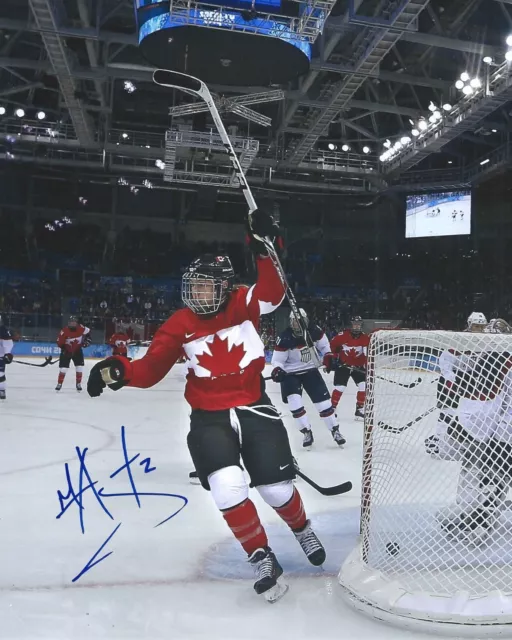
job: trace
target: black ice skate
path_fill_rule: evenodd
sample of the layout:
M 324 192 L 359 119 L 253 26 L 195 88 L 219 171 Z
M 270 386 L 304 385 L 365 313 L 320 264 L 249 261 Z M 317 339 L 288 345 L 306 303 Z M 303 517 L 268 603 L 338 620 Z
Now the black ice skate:
M 76 388 L 77 392 L 81 392 L 82 391 L 82 387 L 81 383 L 77 383 L 76 386 Z
M 62 383 L 58 383 L 55 389 L 56 391 L 60 391 L 62 387 Z
M 356 405 L 355 416 L 356 419 L 364 419 L 364 409 L 363 405 Z
M 189 473 L 189 480 L 191 484 L 200 484 L 200 482 L 197 471 L 194 470 Z
M 6 400 L 6 391 L 4 390 L 0 390 L 0 400 Z
M 448 536 L 466 544 L 473 544 L 477 546 L 481 545 L 487 538 L 491 532 L 495 523 L 496 519 L 493 513 L 486 509 L 478 508 L 471 512 L 461 514 L 451 519 L 448 518 L 441 522 L 441 528 Z
M 278 583 L 278 578 L 282 575 L 283 571 L 274 554 L 269 547 L 256 549 L 249 558 L 249 562 L 253 565 L 257 578 L 254 584 L 254 588 L 257 594 L 264 594 L 267 601 L 272 603 L 277 601 L 287 592 L 288 586 L 282 583 Z
M 338 446 L 342 446 L 346 443 L 346 439 L 344 437 L 339 431 L 339 426 L 336 426 L 331 430 L 332 436 L 334 440 Z
M 320 566 L 325 562 L 326 556 L 325 549 L 312 529 L 310 521 L 308 519 L 305 526 L 301 529 L 292 531 L 311 564 L 315 566 Z
M 308 428 L 304 428 L 299 431 L 304 435 L 303 442 L 303 448 L 309 448 L 313 445 L 314 441 L 312 430 Z

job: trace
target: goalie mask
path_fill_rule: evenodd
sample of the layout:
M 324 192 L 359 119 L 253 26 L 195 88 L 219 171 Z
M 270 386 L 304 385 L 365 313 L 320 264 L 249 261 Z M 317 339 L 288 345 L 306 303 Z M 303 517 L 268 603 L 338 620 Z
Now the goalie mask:
M 473 332 L 483 332 L 484 328 L 489 324 L 484 314 L 480 312 L 472 312 L 467 320 L 468 331 Z
M 192 262 L 182 277 L 182 285 L 181 296 L 185 305 L 198 315 L 212 315 L 218 312 L 227 300 L 233 286 L 234 272 L 230 260 L 227 256 L 216 256 L 212 254 L 205 254 Z
M 289 320 L 290 326 L 294 335 L 297 337 L 303 336 L 304 332 L 298 321 L 295 316 L 292 310 L 290 313 Z M 308 324 L 308 317 L 304 309 L 299 308 L 299 313 L 304 322 L 307 327 Z
M 360 316 L 356 316 L 352 318 L 351 323 L 351 328 L 350 330 L 353 335 L 359 335 L 362 333 L 363 321 L 361 317 Z

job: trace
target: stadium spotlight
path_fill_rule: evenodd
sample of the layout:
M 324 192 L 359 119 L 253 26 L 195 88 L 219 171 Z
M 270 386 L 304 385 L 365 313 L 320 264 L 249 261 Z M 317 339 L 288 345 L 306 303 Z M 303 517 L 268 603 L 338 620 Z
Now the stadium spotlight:
M 437 110 L 437 108 L 435 104 L 431 101 L 428 108 L 429 110 L 429 111 L 433 112 Z
M 493 63 L 493 58 L 490 56 L 485 56 L 483 59 L 483 61 L 485 64 L 492 65 Z
M 383 144 L 383 146 L 387 149 L 389 149 L 392 145 L 391 141 L 388 138 Z
M 128 139 L 129 135 L 126 133 L 122 133 L 122 138 L 124 139 Z
M 366 146 L 364 146 L 363 149 L 363 153 L 368 154 L 369 154 L 371 150 L 370 151 L 370 147 Z
M 510 50 L 506 52 L 505 57 L 506 61 L 510 62 L 511 60 L 512 62 L 512 50 Z
M 506 42 L 507 46 L 512 47 L 512 34 L 507 37 Z
M 464 95 L 468 96 L 472 94 L 473 92 L 473 88 L 469 85 L 465 85 L 462 91 L 463 91 Z
M 0 115 L 5 115 L 6 111 L 5 107 L 1 106 L 0 109 Z
M 418 124 L 418 128 L 420 131 L 424 131 L 428 128 L 428 124 L 426 120 L 423 118 L 419 120 Z
M 44 120 L 46 117 L 46 115 L 44 111 L 38 111 L 36 115 L 37 119 L 42 120 Z
M 343 146 L 342 144 L 342 151 L 346 152 L 350 151 L 350 148 L 348 144 L 344 144 Z
M 455 86 L 458 90 L 462 90 L 464 86 L 464 82 L 460 79 L 456 81 Z
M 481 82 L 479 78 L 475 77 L 476 78 L 471 79 L 470 84 L 471 87 L 475 89 L 477 89 L 481 87 L 482 86 Z
M 136 90 L 136 86 L 130 81 L 124 81 L 124 88 L 128 93 L 132 93 Z
M 418 137 L 420 134 L 420 132 L 417 128 L 413 128 L 411 132 L 411 133 L 414 137 Z
M 401 144 L 405 146 L 406 145 L 411 143 L 411 138 L 408 136 L 402 136 L 400 140 Z
M 464 82 L 468 82 L 470 79 L 470 77 L 468 73 L 467 72 L 463 72 L 460 76 L 460 80 Z
M 443 110 L 447 112 L 450 112 L 452 109 L 453 108 L 451 104 L 450 103 L 446 103 L 444 104 L 443 105 Z
M 25 116 L 25 112 L 24 109 L 20 108 L 19 108 L 15 111 L 15 115 L 20 118 L 22 118 Z
M 490 162 L 490 159 L 487 159 L 483 160 L 481 163 L 480 161 L 480 166 L 482 166 Z
M 332 144 L 334 143 L 330 143 L 328 144 L 328 148 L 330 151 L 334 151 L 336 149 L 336 145 Z

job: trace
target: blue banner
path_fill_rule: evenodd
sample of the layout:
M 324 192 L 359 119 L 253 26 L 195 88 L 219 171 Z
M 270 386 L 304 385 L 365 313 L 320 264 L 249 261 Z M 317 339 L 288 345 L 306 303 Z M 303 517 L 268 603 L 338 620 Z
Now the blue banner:
M 60 353 L 60 349 L 56 344 L 41 342 L 15 342 L 13 352 L 14 357 L 24 356 L 59 357 Z M 104 344 L 94 344 L 84 349 L 84 356 L 88 358 L 104 358 L 112 355 L 112 347 Z M 133 345 L 128 347 L 128 356 L 134 358 L 141 357 L 147 351 L 147 347 L 141 347 Z

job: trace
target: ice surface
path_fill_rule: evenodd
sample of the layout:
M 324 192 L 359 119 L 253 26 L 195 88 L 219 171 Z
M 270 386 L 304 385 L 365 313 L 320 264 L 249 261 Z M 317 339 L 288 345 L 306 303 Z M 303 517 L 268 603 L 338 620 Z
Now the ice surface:
M 92 399 L 75 391 L 72 368 L 60 393 L 54 392 L 58 367 L 34 368 L 13 363 L 7 368 L 8 400 L 0 405 L 0 505 L 1 554 L 0 569 L 0 638 L 18 639 L 46 638 L 72 640 L 101 638 L 238 639 L 395 639 L 428 637 L 394 629 L 368 619 L 346 607 L 340 596 L 336 575 L 342 562 L 355 545 L 358 527 L 362 433 L 362 422 L 354 422 L 355 386 L 350 386 L 340 404 L 341 430 L 348 439 L 344 450 L 339 450 L 307 401 L 316 441 L 312 452 L 301 451 L 301 438 L 281 402 L 278 385 L 269 382 L 270 397 L 284 410 L 294 452 L 303 471 L 325 486 L 350 480 L 355 484 L 352 493 L 332 498 L 321 496 L 303 482 L 298 482 L 308 513 L 327 548 L 328 558 L 323 571 L 309 566 L 292 535 L 256 492 L 251 492 L 291 588 L 281 601 L 272 606 L 253 593 L 251 570 L 206 491 L 187 482 L 192 467 L 186 445 L 188 406 L 183 399 L 183 370 L 179 364 L 164 381 L 150 390 L 125 389 Z M 181 497 L 140 496 L 140 509 L 133 495 L 102 499 L 111 517 L 102 508 L 90 487 L 83 495 L 82 513 L 85 533 L 81 533 L 79 505 L 67 498 L 66 462 L 74 492 L 79 491 L 80 466 L 75 448 L 88 449 L 84 459 L 91 478 L 83 477 L 83 487 L 94 481 L 97 492 L 104 486 L 104 493 L 134 493 L 126 468 L 110 479 L 110 475 L 125 464 L 120 427 L 125 426 L 127 458 L 140 454 L 130 467 L 137 492 L 175 494 L 188 498 L 188 504 L 175 517 L 154 528 L 185 504 Z M 95 555 L 97 560 L 109 555 L 73 582 Z M 115 534 L 97 555 L 98 550 L 119 525 Z M 58 519 L 60 510 L 71 504 Z

